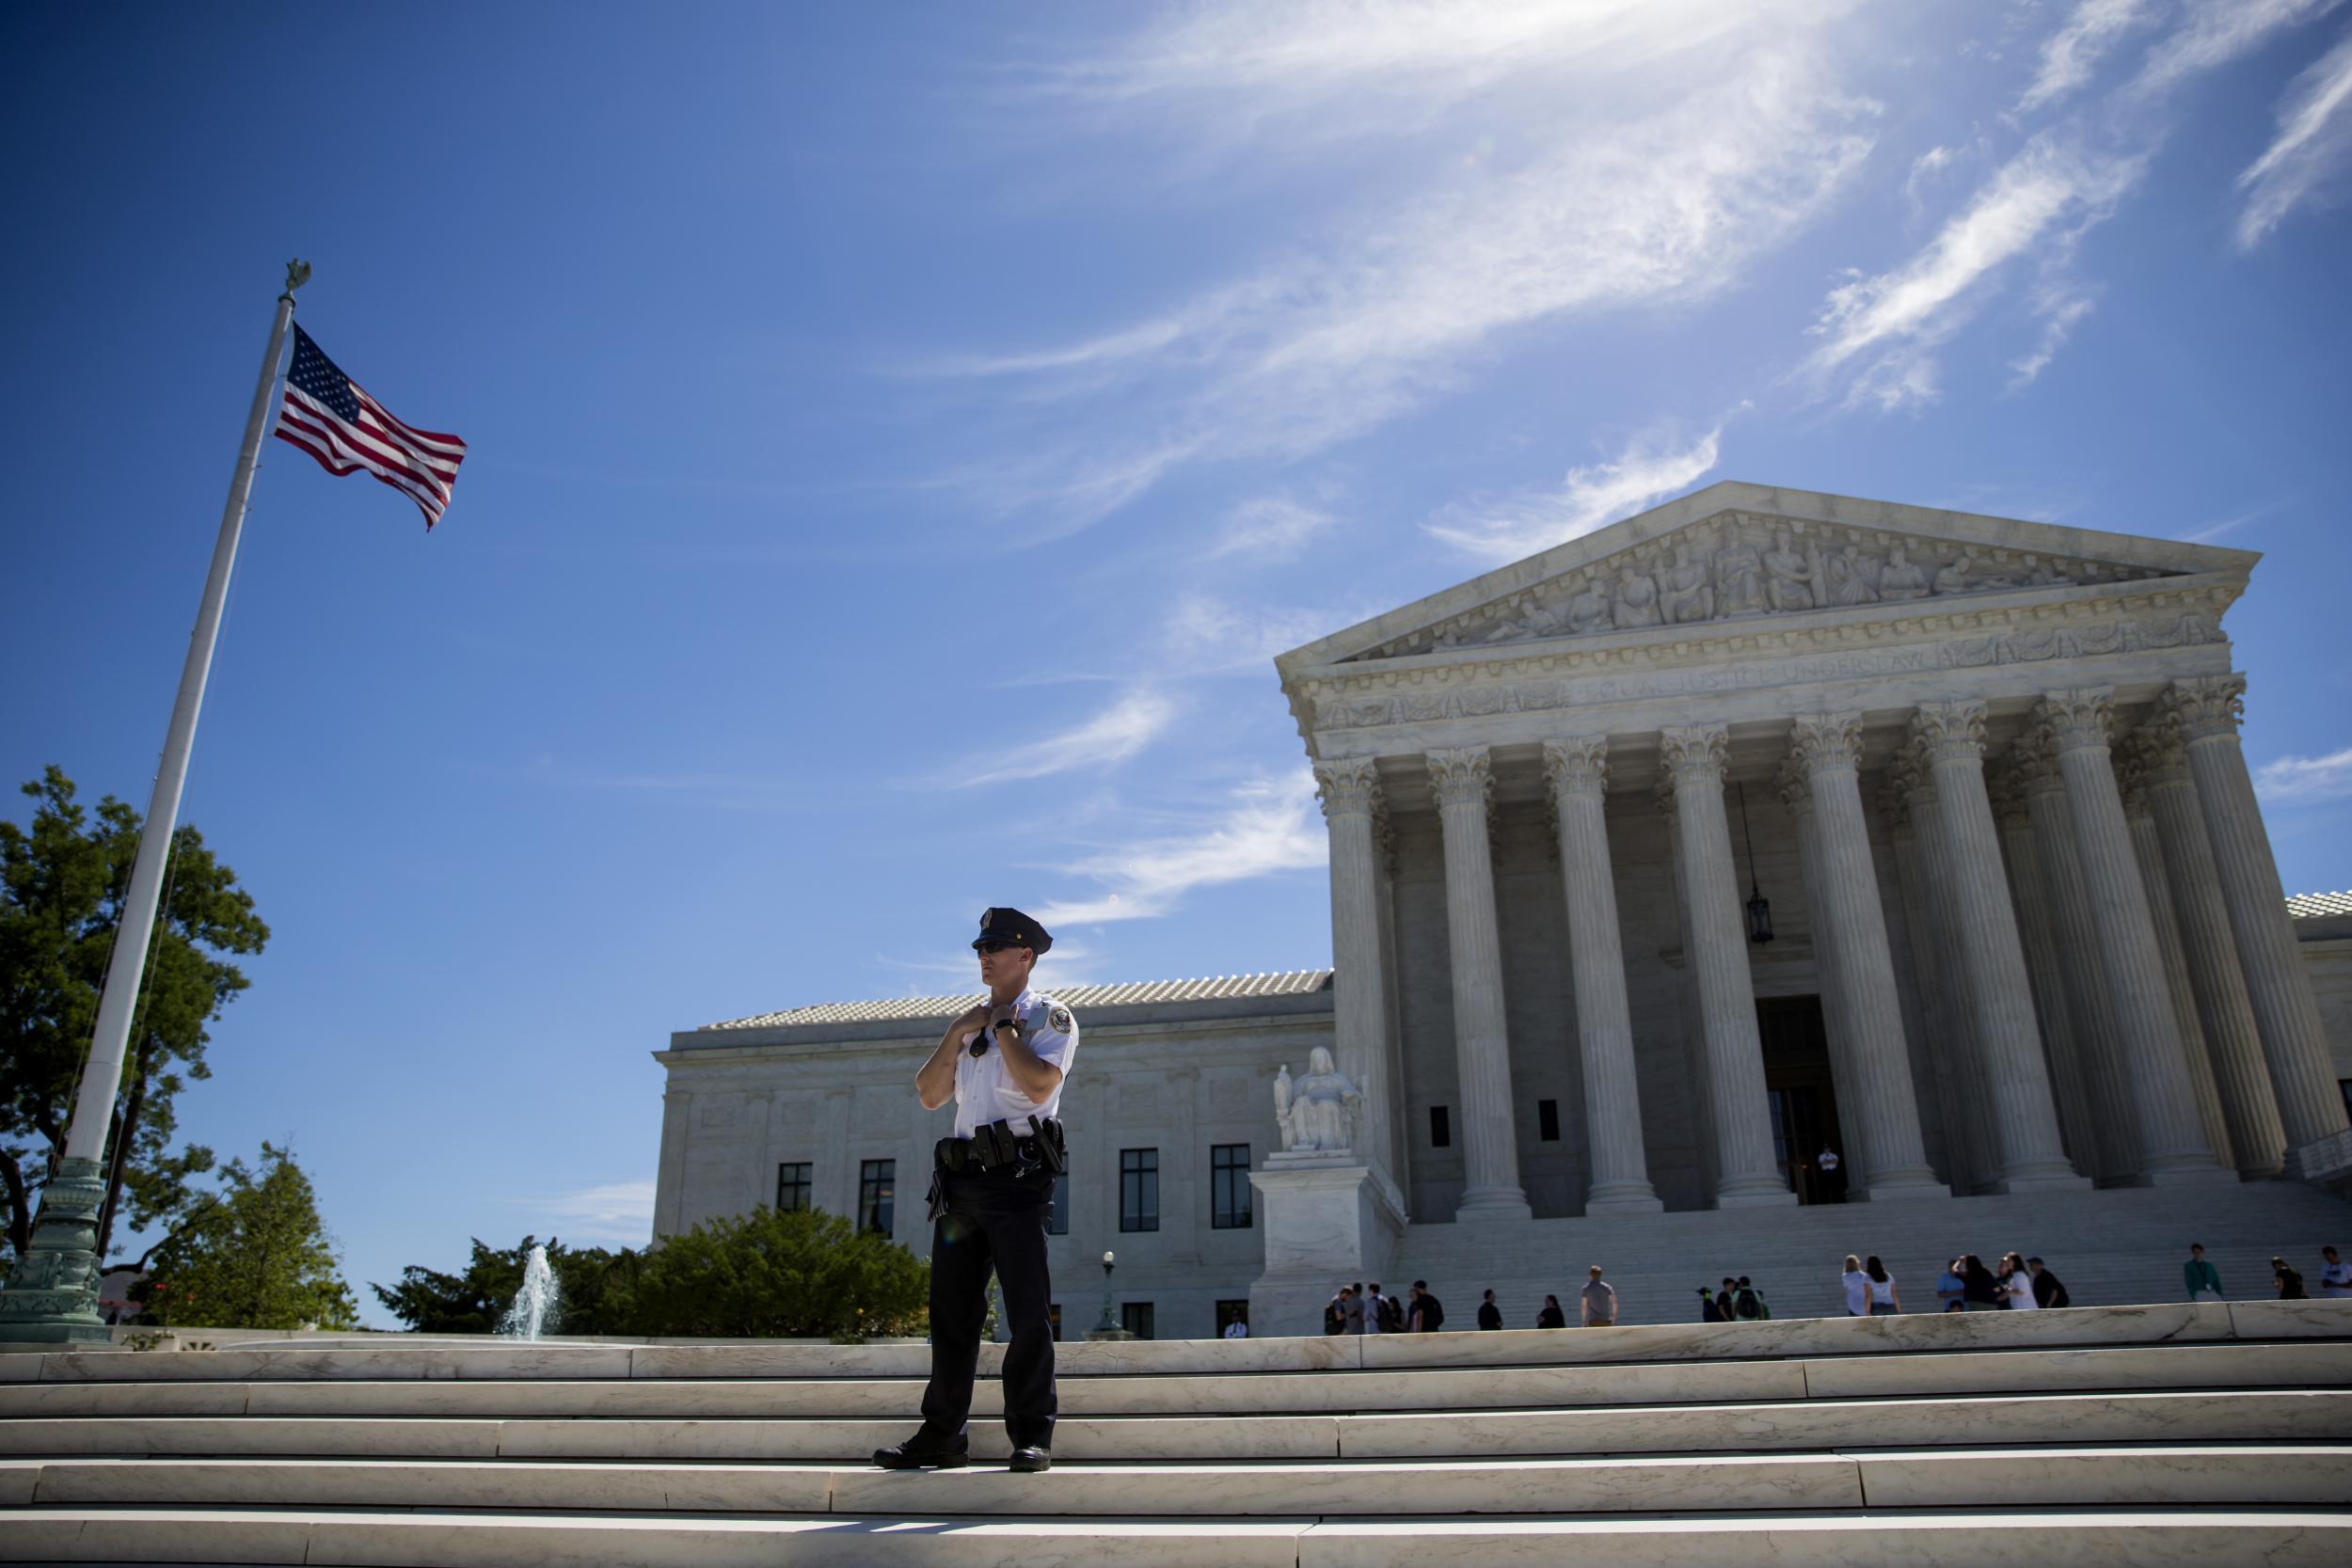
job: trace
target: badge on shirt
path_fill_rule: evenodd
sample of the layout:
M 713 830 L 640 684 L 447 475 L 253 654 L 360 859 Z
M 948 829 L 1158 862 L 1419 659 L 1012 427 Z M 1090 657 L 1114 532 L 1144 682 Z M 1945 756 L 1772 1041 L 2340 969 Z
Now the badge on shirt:
M 1066 1007 L 1057 1005 L 1050 1008 L 1048 1016 L 1048 1024 L 1053 1031 L 1066 1035 L 1072 1032 L 1073 1022 L 1073 1017 Z

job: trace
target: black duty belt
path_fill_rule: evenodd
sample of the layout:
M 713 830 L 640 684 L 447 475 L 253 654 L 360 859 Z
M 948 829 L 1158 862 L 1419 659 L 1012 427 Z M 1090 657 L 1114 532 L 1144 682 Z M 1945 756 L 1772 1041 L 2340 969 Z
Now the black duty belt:
M 1067 1167 L 1065 1136 L 1059 1118 L 1030 1116 L 1026 1132 L 1016 1132 L 1005 1118 L 977 1128 L 972 1138 L 951 1137 L 940 1139 L 934 1147 L 935 1167 L 956 1173 L 977 1170 L 1023 1175 L 1038 1172 L 1058 1177 Z

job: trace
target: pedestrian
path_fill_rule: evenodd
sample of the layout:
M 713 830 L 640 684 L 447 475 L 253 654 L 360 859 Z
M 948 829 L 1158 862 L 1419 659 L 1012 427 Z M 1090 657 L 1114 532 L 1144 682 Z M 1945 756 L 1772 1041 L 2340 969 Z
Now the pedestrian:
M 1535 1326 L 1540 1329 L 1561 1329 L 1566 1326 L 1564 1312 L 1555 1294 L 1546 1294 L 1545 1305 L 1539 1314 Z
M 1361 1282 L 1357 1282 L 1349 1287 L 1343 1307 L 1344 1323 L 1343 1333 L 1352 1336 L 1359 1336 L 1365 1332 L 1365 1323 L 1363 1289 Z
M 2308 1299 L 2301 1274 L 2288 1264 L 2282 1257 L 2274 1257 L 2271 1261 L 2274 1271 L 2274 1281 L 2277 1287 L 2277 1298 L 2282 1300 L 2296 1300 Z
M 1411 1287 L 1411 1304 L 1407 1313 L 1408 1331 L 1419 1333 L 1436 1332 L 1441 1327 L 1444 1316 L 1441 1301 L 1427 1291 L 1425 1280 L 1416 1280 Z
M 2221 1281 L 2217 1268 L 2205 1259 L 2202 1243 L 2191 1243 L 2189 1259 L 2184 1265 L 2185 1285 L 2190 1301 L 2195 1302 L 2210 1298 L 2217 1301 L 2224 1299 Z
M 1582 1325 L 1588 1327 L 1614 1326 L 1617 1316 L 1617 1297 L 1613 1288 L 1604 1281 L 1602 1266 L 1596 1264 L 1588 1268 L 1588 1280 L 1581 1289 Z
M 2046 1266 L 2040 1257 L 2026 1259 L 2032 1277 L 2032 1290 L 2036 1301 L 2042 1308 L 2062 1308 L 2071 1305 L 2070 1295 L 2063 1284 Z
M 1846 1194 L 1847 1180 L 1841 1157 L 1834 1148 L 1825 1144 L 1817 1156 L 1816 1164 L 1820 1185 L 1820 1202 L 1844 1202 Z
M 1343 1284 L 1337 1291 L 1325 1308 L 1324 1323 L 1324 1332 L 1327 1335 L 1343 1335 L 1346 1331 L 1346 1310 L 1349 1288 Z
M 1964 1286 L 1961 1259 L 1955 1259 L 1948 1263 L 1938 1278 L 1937 1291 L 1942 1312 L 1964 1311 Z
M 1845 1257 L 1841 1280 L 1848 1315 L 1853 1317 L 1869 1316 L 1870 1280 L 1857 1256 L 1850 1254 Z
M 1878 1256 L 1872 1254 L 1865 1260 L 1864 1271 L 1870 1282 L 1871 1294 L 1869 1311 L 1872 1316 L 1899 1314 L 1901 1310 L 1899 1294 L 1894 1280 Z
M 2006 1307 L 2006 1295 L 2001 1284 L 1978 1255 L 1968 1254 L 1958 1259 L 1957 1271 L 1963 1282 L 1964 1310 L 1971 1312 L 1999 1310 Z
M 1771 1312 L 1759 1290 L 1754 1287 L 1749 1276 L 1741 1275 L 1737 1278 L 1733 1293 L 1733 1309 L 1735 1318 L 1743 1321 L 1770 1320 Z
M 1697 1291 L 1701 1299 L 1701 1322 L 1706 1324 L 1729 1321 L 1719 1304 L 1719 1299 L 1715 1291 L 1707 1287 L 1698 1287 Z
M 1078 1024 L 1066 1006 L 1030 985 L 1035 963 L 1053 944 L 1049 932 L 1019 910 L 993 907 L 984 911 L 974 947 L 987 996 L 956 1017 L 915 1077 L 916 1096 L 926 1111 L 956 1103 L 954 1132 L 936 1143 L 930 1196 L 932 1225 L 930 1277 L 930 1375 L 922 1402 L 923 1423 L 913 1438 L 873 1453 L 875 1465 L 893 1469 L 961 1467 L 969 1464 L 968 1418 L 992 1274 L 1001 1289 L 1009 1335 L 1002 1369 L 1002 1401 L 1012 1471 L 1031 1473 L 1048 1470 L 1057 1405 L 1045 1235 L 1055 1187 L 1069 1160 L 1057 1107 L 1078 1044 Z
M 2004 1255 L 1999 1267 L 1998 1277 L 2008 1308 L 2015 1310 L 2038 1309 L 2040 1306 L 2033 1289 L 2031 1275 L 2022 1255 L 2013 1251 Z
M 1738 1281 L 1730 1277 L 1726 1277 L 1722 1280 L 1720 1289 L 1714 1299 L 1719 1321 L 1726 1323 L 1734 1321 L 1736 1315 L 1734 1299 Z
M 2336 1247 L 2330 1245 L 2322 1248 L 2324 1264 L 2320 1278 L 2323 1297 L 2339 1299 L 2352 1298 L 2352 1267 L 2342 1260 Z
M 1477 1323 L 1480 1330 L 1501 1330 L 1503 1325 L 1502 1314 L 1495 1302 L 1493 1289 L 1487 1289 L 1483 1293 L 1482 1303 L 1477 1310 Z
M 1364 1319 L 1364 1331 L 1368 1334 L 1391 1334 L 1399 1331 L 1402 1325 L 1402 1313 L 1395 1299 L 1383 1294 L 1379 1282 L 1372 1282 L 1368 1290 Z
M 1230 1339 L 1240 1339 L 1248 1338 L 1248 1326 L 1245 1319 L 1236 1318 L 1228 1323 L 1221 1337 Z

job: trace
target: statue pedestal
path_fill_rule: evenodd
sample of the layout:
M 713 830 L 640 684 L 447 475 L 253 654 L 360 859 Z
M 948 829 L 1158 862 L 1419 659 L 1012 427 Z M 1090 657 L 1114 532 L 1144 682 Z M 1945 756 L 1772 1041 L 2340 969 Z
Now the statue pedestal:
M 1403 1198 L 1391 1180 L 1346 1149 L 1269 1154 L 1263 1168 L 1250 1173 L 1263 1238 L 1264 1271 L 1249 1291 L 1251 1335 L 1312 1335 L 1322 1332 L 1322 1309 L 1340 1284 L 1378 1281 L 1389 1287 L 1383 1275 L 1406 1223 Z

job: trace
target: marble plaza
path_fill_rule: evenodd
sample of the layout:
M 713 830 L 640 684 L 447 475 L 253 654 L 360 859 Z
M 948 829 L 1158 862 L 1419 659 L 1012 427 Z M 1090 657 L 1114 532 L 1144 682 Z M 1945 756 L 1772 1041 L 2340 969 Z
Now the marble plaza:
M 1331 971 L 1057 990 L 1085 1025 L 1085 1057 L 1065 1103 L 1075 1165 L 1056 1212 L 1055 1270 L 1072 1338 L 1103 1313 L 1102 1252 L 1114 1250 L 1113 1319 L 1146 1336 L 1202 1338 L 1245 1312 L 1258 1332 L 1303 1333 L 1336 1282 L 1429 1276 L 1465 1326 L 1480 1282 L 1509 1284 L 1514 1325 L 1603 1244 L 1636 1274 L 1629 1311 L 1705 1278 L 1716 1256 L 1771 1258 L 1778 1237 L 1818 1275 L 1847 1249 L 1884 1251 L 1915 1274 L 1954 1249 L 2074 1240 L 2109 1260 L 2073 1289 L 2145 1299 L 2201 1220 L 2252 1255 L 2329 1240 L 2343 1205 L 2315 1188 L 2352 1164 L 2343 1082 L 2352 1078 L 2352 908 L 2283 896 L 2236 730 L 2247 689 L 2223 625 L 2259 558 L 2248 552 L 1726 482 L 1335 634 L 1276 661 L 1320 788 L 1331 841 Z M 965 997 L 804 1007 L 678 1033 L 670 1045 L 656 1231 L 769 1201 L 849 1212 L 921 1249 L 929 1148 L 948 1123 L 914 1104 L 912 1071 Z

